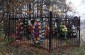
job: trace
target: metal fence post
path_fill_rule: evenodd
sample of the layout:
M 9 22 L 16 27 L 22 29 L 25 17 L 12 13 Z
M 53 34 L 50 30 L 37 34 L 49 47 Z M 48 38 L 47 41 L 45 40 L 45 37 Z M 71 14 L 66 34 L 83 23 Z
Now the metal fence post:
M 80 45 L 80 16 L 78 19 L 79 23 L 79 28 L 78 26 L 79 32 L 79 47 Z
M 50 11 L 50 13 L 49 24 L 50 29 L 49 36 L 49 52 L 51 52 L 51 51 L 52 47 L 51 49 L 52 45 L 51 47 L 52 42 L 51 44 L 52 38 L 52 11 Z

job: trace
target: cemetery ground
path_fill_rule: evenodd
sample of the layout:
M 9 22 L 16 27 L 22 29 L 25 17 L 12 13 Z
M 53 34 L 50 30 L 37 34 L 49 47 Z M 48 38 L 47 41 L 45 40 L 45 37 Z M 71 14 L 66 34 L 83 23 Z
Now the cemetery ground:
M 26 43 L 27 41 L 28 40 L 22 41 L 24 43 L 19 42 L 21 41 L 14 42 L 11 44 L 7 43 L 7 40 L 3 40 L 1 41 L 0 39 L 0 55 L 85 55 L 85 47 L 82 46 L 78 47 L 73 47 L 63 48 L 65 47 L 60 48 L 56 48 L 56 49 L 51 51 L 51 53 L 48 52 L 48 51 L 41 48 L 31 46 Z

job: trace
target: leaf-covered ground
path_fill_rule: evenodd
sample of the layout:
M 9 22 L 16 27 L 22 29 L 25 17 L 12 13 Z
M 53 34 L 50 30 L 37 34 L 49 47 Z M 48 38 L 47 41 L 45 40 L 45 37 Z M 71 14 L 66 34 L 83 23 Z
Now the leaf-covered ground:
M 41 48 L 40 49 L 35 47 L 33 47 L 27 44 L 14 44 L 14 43 L 10 45 L 4 44 L 2 41 L 0 44 L 0 55 L 85 55 L 85 47 L 76 47 L 62 48 L 56 48 L 55 50 L 51 51 L 51 53 L 48 52 L 48 51 Z

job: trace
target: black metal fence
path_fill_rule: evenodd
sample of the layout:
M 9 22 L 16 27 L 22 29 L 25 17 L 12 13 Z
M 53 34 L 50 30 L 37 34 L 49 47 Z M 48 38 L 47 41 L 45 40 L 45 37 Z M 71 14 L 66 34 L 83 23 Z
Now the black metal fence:
M 44 5 L 48 7 L 47 8 L 51 5 L 54 5 L 52 4 L 51 4 L 43 0 L 42 1 L 38 0 L 40 1 L 37 0 L 33 1 L 35 0 L 30 0 L 30 2 L 29 3 L 25 1 L 24 0 L 18 1 L 17 2 L 21 3 L 19 2 L 23 3 L 22 6 L 24 6 L 26 10 L 27 11 L 23 11 L 24 9 L 23 10 L 21 6 L 17 8 L 15 6 L 14 8 L 15 4 L 13 6 L 12 3 L 13 2 L 9 2 L 12 6 L 13 7 L 14 7 L 12 12 L 11 11 L 8 11 L 8 15 L 6 16 L 10 15 L 8 21 L 8 26 L 5 27 L 10 30 L 6 30 L 6 32 L 8 35 L 8 37 L 12 37 L 16 39 L 16 40 L 19 39 L 17 40 L 27 39 L 29 45 L 36 45 L 37 42 L 40 44 L 37 44 L 38 47 L 43 48 L 47 50 L 52 51 L 53 49 L 65 47 L 78 46 L 80 45 L 80 17 L 75 17 L 69 18 L 71 17 L 66 17 L 60 18 L 59 16 L 55 16 L 55 14 L 51 13 L 54 11 L 52 10 L 53 11 L 48 11 L 48 9 L 46 9 L 47 14 L 46 12 L 46 14 L 42 12 L 45 12 L 45 9 L 43 7 Z M 43 36 L 45 37 L 41 36 L 43 37 L 40 37 L 41 40 L 35 42 L 34 40 L 33 42 L 33 37 L 35 40 L 33 33 L 33 26 L 35 26 L 34 23 L 38 21 L 37 20 L 39 21 L 44 28 L 43 29 L 43 30 L 40 31 L 43 31 L 44 29 L 44 35 L 45 34 L 47 34 Z M 18 16 L 22 15 L 23 15 L 23 16 L 24 17 L 13 17 L 16 15 Z M 29 17 L 25 17 L 24 15 L 26 15 Z M 21 14 L 24 12 L 25 12 L 25 14 Z M 16 5 L 17 7 L 18 5 L 18 4 Z M 37 9 L 34 8 L 36 7 Z M 34 11 L 36 10 L 37 12 Z M 42 32 L 41 35 L 43 34 Z M 26 2 L 26 4 L 24 3 Z M 12 13 L 14 14 L 10 14 Z M 12 15 L 12 17 L 10 16 Z M 36 13 L 38 14 L 35 14 Z M 41 20 L 38 20 L 39 19 Z
M 28 39 L 25 41 L 27 41 L 29 45 L 34 46 L 38 46 L 38 48 L 42 48 L 46 50 L 52 51 L 52 50 L 64 47 L 75 47 L 80 45 L 80 17 L 71 17 L 73 18 L 65 17 L 61 18 L 58 16 L 54 16 L 56 15 L 52 14 L 51 10 L 50 12 L 46 10 L 49 14 L 46 14 L 46 15 L 42 12 L 45 10 L 42 8 L 45 4 L 48 8 L 50 4 L 46 4 L 46 2 L 44 0 L 40 1 L 37 0 L 36 2 L 32 2 L 35 1 L 33 0 L 32 1 L 30 0 L 31 1 L 31 4 L 29 1 L 28 5 L 27 3 L 22 6 L 26 6 L 25 7 L 27 6 L 27 10 L 25 11 L 21 11 L 24 10 L 18 7 L 18 11 L 16 8 L 13 8 L 13 11 L 11 12 L 10 9 L 7 13 L 8 20 L 7 22 L 7 26 L 6 24 L 4 25 L 5 31 L 4 29 L 6 36 L 15 38 L 15 40 L 21 40 Z M 36 40 L 36 42 L 34 41 L 33 40 L 34 36 L 32 31 L 34 30 L 32 29 L 34 25 L 35 22 L 37 22 L 36 19 L 40 19 L 39 22 L 41 22 L 41 26 L 43 24 L 44 27 L 42 31 L 41 29 L 42 32 L 43 30 L 45 31 L 44 34 L 47 34 L 43 36 L 41 38 L 40 36 L 40 40 L 39 39 L 38 44 L 39 42 L 40 41 L 40 44 L 39 44 L 38 45 Z M 11 17 L 11 15 L 9 15 L 13 12 L 13 16 L 14 16 L 14 14 L 17 15 L 19 15 L 15 13 L 19 13 L 20 11 L 20 13 L 25 12 L 25 14 L 22 15 L 26 15 L 27 14 L 28 17 L 20 17 L 16 18 L 18 17 Z M 34 8 L 37 3 L 37 12 L 36 12 L 37 14 L 35 15 L 35 8 Z M 14 5 L 12 5 L 12 2 L 8 2 L 13 6 L 11 7 L 14 7 Z M 33 11 L 32 14 L 30 14 L 31 10 Z M 25 0 L 21 1 L 23 3 L 24 1 Z M 27 11 L 29 11 L 28 15 L 27 12 Z M 42 35 L 43 33 L 41 33 L 41 34 Z M 44 15 L 43 17 L 43 13 Z M 63 29 L 63 33 L 62 31 Z M 15 12 L 16 11 L 18 12 Z M 50 17 L 47 17 L 48 16 Z M 48 28 L 45 28 L 46 27 Z
M 50 12 L 50 17 L 40 17 L 44 19 L 40 20 L 43 22 L 47 22 L 44 24 L 44 26 L 48 25 L 48 31 L 49 32 L 45 32 L 49 34 L 48 35 L 44 37 L 44 41 L 42 41 L 42 43 L 37 47 L 41 48 L 51 51 L 54 49 L 65 47 L 75 47 L 80 45 L 80 18 L 78 17 L 68 18 L 64 17 L 66 18 L 53 17 L 52 14 L 52 12 Z M 10 18 L 9 16 L 9 27 L 8 25 L 9 28 L 8 33 L 8 37 L 12 36 L 10 37 L 14 36 L 16 40 L 19 39 L 20 40 L 24 38 L 27 38 L 28 44 L 33 46 L 37 43 L 34 43 L 32 37 L 33 37 L 31 32 L 29 31 L 33 29 L 28 28 L 30 27 L 34 27 L 32 26 L 30 26 L 28 22 L 29 22 L 29 17 L 27 18 L 23 17 L 25 18 Z M 62 32 L 60 26 L 62 25 L 66 26 L 67 29 L 69 31 L 65 34 Z M 30 20 L 31 22 L 30 21 L 31 25 L 33 20 Z M 22 24 L 20 27 L 16 27 L 21 24 Z M 46 29 L 43 30 L 47 31 Z M 25 20 L 26 18 L 27 20 L 28 21 Z M 24 23 L 27 22 L 27 24 Z M 37 16 L 36 18 L 38 18 Z M 47 21 L 46 20 L 47 18 Z

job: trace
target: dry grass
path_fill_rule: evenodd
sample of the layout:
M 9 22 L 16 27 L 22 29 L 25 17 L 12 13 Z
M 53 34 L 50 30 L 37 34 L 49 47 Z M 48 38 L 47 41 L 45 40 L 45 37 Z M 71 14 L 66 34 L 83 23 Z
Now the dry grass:
M 14 42 L 12 45 L 8 45 L 0 44 L 0 55 L 85 55 L 85 47 L 76 47 L 62 48 L 56 48 L 55 50 L 51 51 L 51 53 L 48 52 L 48 51 L 41 48 L 39 48 L 33 47 L 24 42 L 22 43 L 18 42 L 15 44 Z M 20 43 L 20 44 L 19 45 L 19 43 Z

